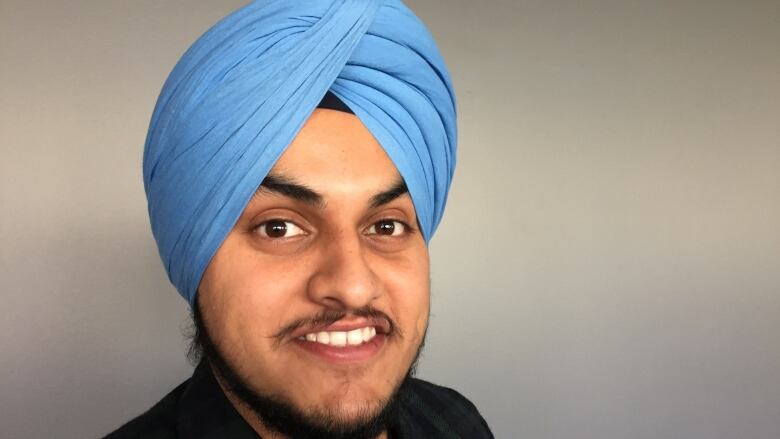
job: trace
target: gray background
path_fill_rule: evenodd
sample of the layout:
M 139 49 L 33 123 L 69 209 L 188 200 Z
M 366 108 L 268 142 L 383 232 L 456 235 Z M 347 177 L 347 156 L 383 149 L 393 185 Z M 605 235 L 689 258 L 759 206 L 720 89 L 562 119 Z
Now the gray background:
M 459 95 L 461 134 L 459 165 L 446 217 L 432 244 L 433 311 L 429 341 L 419 375 L 459 389 L 476 403 L 499 438 L 780 438 L 780 1 L 533 1 L 415 0 L 408 2 L 429 25 L 449 63 Z M 184 49 L 212 23 L 244 2 L 223 0 L 47 1 L 0 0 L 0 396 L 0 438 L 96 438 L 146 409 L 191 373 L 184 355 L 188 308 L 167 281 L 150 234 L 142 186 L 140 159 L 149 117 L 162 82 Z

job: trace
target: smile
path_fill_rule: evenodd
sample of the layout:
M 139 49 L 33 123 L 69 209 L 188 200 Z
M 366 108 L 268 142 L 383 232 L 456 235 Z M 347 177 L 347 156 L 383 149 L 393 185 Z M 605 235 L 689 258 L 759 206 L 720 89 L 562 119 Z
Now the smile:
M 362 328 L 358 328 L 350 331 L 322 331 L 309 333 L 297 338 L 302 341 L 314 342 L 325 345 L 337 347 L 353 346 L 357 346 L 370 341 L 377 335 L 376 327 L 371 326 L 367 326 Z
M 323 328 L 310 328 L 307 332 L 301 331 L 297 337 L 293 339 L 295 344 L 301 349 L 321 361 L 338 364 L 351 364 L 362 363 L 370 360 L 382 352 L 390 330 L 389 324 L 382 321 L 371 322 L 366 319 L 359 319 L 363 322 L 353 321 L 340 321 Z

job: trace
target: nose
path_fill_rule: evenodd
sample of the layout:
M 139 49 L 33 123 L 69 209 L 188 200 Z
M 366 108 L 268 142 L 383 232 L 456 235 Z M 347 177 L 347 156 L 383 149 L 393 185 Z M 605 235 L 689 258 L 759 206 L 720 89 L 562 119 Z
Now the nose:
M 329 308 L 352 310 L 363 308 L 378 298 L 381 294 L 381 284 L 376 274 L 371 268 L 367 260 L 367 252 L 361 244 L 361 240 L 357 233 L 341 233 L 322 244 L 319 267 L 308 281 L 307 292 L 310 299 Z

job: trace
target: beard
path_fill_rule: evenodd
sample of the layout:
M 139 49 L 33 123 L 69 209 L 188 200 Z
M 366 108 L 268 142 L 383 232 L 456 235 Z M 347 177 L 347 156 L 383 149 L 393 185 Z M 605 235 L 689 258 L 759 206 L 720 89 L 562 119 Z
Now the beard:
M 279 396 L 260 392 L 247 382 L 221 353 L 220 348 L 210 336 L 201 314 L 197 298 L 192 315 L 194 331 L 188 355 L 193 364 L 205 358 L 220 377 L 225 387 L 254 413 L 266 428 L 290 438 L 301 439 L 373 439 L 389 429 L 399 407 L 398 395 L 403 387 L 414 375 L 427 333 L 427 327 L 410 365 L 404 376 L 386 399 L 380 400 L 374 409 L 366 407 L 349 419 L 331 412 L 304 412 L 290 402 Z M 334 316 L 333 321 L 339 320 Z

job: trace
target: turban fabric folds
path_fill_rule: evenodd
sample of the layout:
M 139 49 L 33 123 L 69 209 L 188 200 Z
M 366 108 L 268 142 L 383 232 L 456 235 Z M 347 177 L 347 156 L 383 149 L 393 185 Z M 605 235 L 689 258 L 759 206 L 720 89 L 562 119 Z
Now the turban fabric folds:
M 240 216 L 257 188 L 328 90 L 349 107 L 382 146 L 407 184 L 425 240 L 429 240 L 442 216 L 455 164 L 456 132 L 455 100 L 449 74 L 433 39 L 421 21 L 399 0 L 311 0 L 281 1 L 257 0 L 229 15 L 200 37 L 185 53 L 166 80 L 153 113 L 144 149 L 143 174 L 152 230 L 170 280 L 192 306 L 203 271 Z

